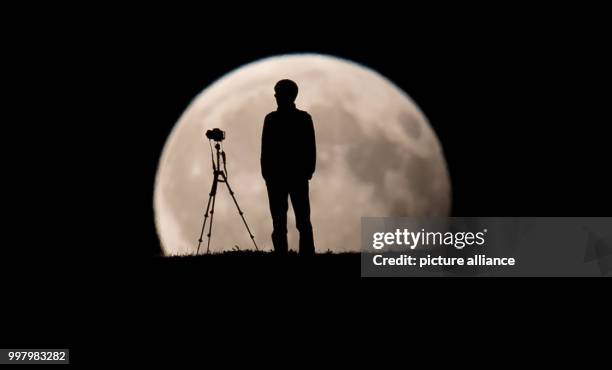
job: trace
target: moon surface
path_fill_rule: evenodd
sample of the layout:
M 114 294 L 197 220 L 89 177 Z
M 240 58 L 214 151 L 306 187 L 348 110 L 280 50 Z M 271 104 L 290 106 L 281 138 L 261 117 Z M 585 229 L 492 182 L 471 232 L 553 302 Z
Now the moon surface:
M 273 87 L 278 80 L 289 78 L 300 86 L 296 106 L 310 113 L 314 121 L 317 145 L 317 167 L 310 185 L 311 215 L 317 253 L 355 251 L 360 250 L 361 216 L 447 216 L 450 210 L 451 196 L 450 181 L 441 145 L 425 116 L 408 96 L 390 81 L 371 69 L 347 60 L 318 54 L 295 54 L 267 58 L 243 66 L 227 74 L 202 91 L 189 105 L 172 130 L 163 149 L 155 181 L 154 206 L 156 226 L 164 255 L 183 255 L 195 253 L 211 184 L 213 179 L 210 148 L 203 132 L 218 127 L 227 132 L 223 147 L 227 154 L 228 179 L 261 250 L 271 250 L 272 225 L 265 184 L 260 171 L 261 132 L 265 115 L 276 109 Z M 211 252 L 230 250 L 236 246 L 242 250 L 254 248 L 225 185 L 220 182 L 215 207 Z M 288 227 L 290 247 L 297 250 L 298 235 L 290 206 Z

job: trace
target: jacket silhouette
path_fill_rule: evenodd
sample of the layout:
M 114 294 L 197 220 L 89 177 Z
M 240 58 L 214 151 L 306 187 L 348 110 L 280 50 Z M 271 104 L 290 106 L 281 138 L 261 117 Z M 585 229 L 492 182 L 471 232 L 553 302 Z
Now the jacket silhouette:
M 297 109 L 294 103 L 299 87 L 291 80 L 280 80 L 275 87 L 275 95 L 278 106 L 277 110 L 268 114 L 265 118 L 262 136 L 261 161 L 261 170 L 266 183 L 273 222 L 273 228 L 272 239 L 275 251 L 282 254 L 288 252 L 287 231 L 287 221 L 288 199 L 290 197 L 295 212 L 296 226 L 300 234 L 299 253 L 309 255 L 315 252 L 312 228 L 310 220 L 309 187 L 308 181 L 312 178 L 316 165 L 316 149 L 314 125 L 311 116 L 306 112 Z

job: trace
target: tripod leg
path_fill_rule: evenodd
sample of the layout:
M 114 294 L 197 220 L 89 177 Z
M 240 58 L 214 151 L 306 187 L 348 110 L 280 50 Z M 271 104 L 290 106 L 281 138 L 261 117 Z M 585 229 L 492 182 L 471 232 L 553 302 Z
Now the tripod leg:
M 233 191 L 230 186 L 227 179 L 226 175 L 222 172 L 221 174 L 223 177 L 223 181 L 224 181 L 235 204 L 244 224 L 254 245 L 256 250 L 258 251 L 259 250 L 254 238 L 254 236 L 251 231 L 244 216 L 244 212 L 241 209 L 237 201 Z M 211 217 L 211 221 L 212 223 L 212 219 Z M 213 205 L 214 207 L 214 202 Z
M 218 175 L 215 173 L 213 180 L 213 183 L 210 190 L 208 202 L 206 208 L 204 215 L 204 220 L 202 226 L 200 235 L 198 241 L 198 246 L 197 250 L 196 255 L 199 254 L 199 250 L 203 241 L 202 239 L 204 232 L 207 220 L 209 216 L 209 212 L 212 200 L 213 210 L 214 208 L 214 199 L 215 199 L 218 180 Z M 209 228 L 209 245 L 210 243 L 210 226 Z M 211 216 L 211 224 L 212 222 L 212 212 L 210 212 Z
M 216 198 L 216 193 L 218 181 L 218 175 L 215 175 L 215 177 L 213 183 L 213 190 L 211 191 L 212 201 L 212 206 L 210 210 L 210 220 L 208 232 L 207 237 L 208 237 L 207 246 L 207 250 L 206 254 L 209 254 L 210 245 L 212 232 L 212 227 L 214 215 L 214 211 Z
M 212 190 L 210 194 L 209 193 L 209 198 L 207 203 L 206 210 L 204 214 L 204 218 L 202 226 L 200 235 L 198 241 L 198 245 L 196 253 L 197 256 L 199 254 L 199 250 L 203 241 L 202 238 L 204 233 L 205 227 L 207 221 L 209 209 L 210 209 L 211 201 L 214 197 Z

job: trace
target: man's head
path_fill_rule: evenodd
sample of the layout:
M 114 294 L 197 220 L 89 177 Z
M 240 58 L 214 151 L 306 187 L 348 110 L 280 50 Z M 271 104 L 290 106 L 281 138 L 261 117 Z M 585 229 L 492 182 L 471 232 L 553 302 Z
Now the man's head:
M 275 96 L 278 106 L 281 107 L 287 106 L 293 104 L 298 94 L 298 87 L 296 83 L 288 79 L 284 79 L 277 82 L 274 88 L 275 92 Z

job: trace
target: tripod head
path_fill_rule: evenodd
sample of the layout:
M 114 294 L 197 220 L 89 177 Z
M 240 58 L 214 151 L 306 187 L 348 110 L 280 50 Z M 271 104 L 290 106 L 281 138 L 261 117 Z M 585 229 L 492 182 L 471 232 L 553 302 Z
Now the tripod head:
M 215 161 L 215 156 L 212 152 L 212 146 L 211 149 L 211 156 L 213 172 L 215 173 L 219 171 L 223 173 L 225 179 L 226 177 L 227 179 L 226 156 L 225 151 L 222 150 L 219 142 L 217 142 L 214 147 L 215 147 L 216 151 L 216 159 Z M 223 171 L 221 171 L 221 162 L 223 165 Z M 224 180 L 220 180 L 218 181 L 222 181 Z

